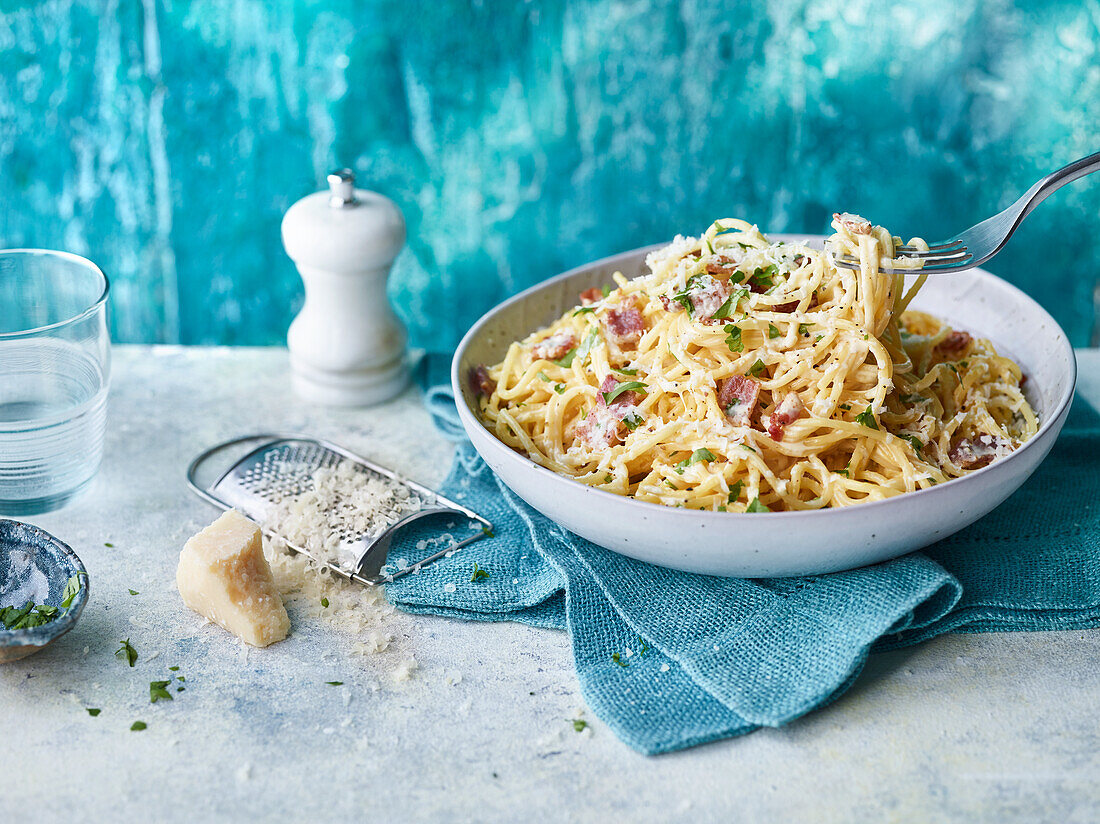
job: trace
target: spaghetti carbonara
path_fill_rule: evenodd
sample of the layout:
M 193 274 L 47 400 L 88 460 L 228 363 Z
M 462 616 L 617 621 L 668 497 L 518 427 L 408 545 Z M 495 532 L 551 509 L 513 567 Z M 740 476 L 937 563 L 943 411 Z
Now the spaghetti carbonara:
M 787 511 L 851 505 L 914 491 L 972 471 L 1013 450 L 1038 430 L 1037 416 L 1021 392 L 1022 371 L 986 341 L 952 329 L 930 315 L 905 309 L 927 275 L 919 275 L 906 291 L 903 275 L 878 271 L 919 267 L 918 261 L 895 252 L 902 241 L 856 215 L 834 215 L 834 234 L 820 251 L 803 244 L 771 243 L 755 226 L 741 220 L 719 219 L 699 238 L 678 238 L 646 259 L 651 273 L 631 280 L 616 273 L 614 286 L 585 290 L 578 305 L 553 324 L 510 346 L 503 362 L 470 373 L 484 422 L 501 441 L 551 470 L 608 491 L 664 505 L 733 512 Z M 836 266 L 833 260 L 843 254 L 860 260 L 858 271 Z M 927 249 L 917 238 L 906 248 Z

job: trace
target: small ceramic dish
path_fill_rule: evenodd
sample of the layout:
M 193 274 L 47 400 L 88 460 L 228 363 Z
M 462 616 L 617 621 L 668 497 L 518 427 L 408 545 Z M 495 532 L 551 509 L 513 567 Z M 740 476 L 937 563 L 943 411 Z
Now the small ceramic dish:
M 38 527 L 0 518 L 0 607 L 25 605 L 29 601 L 61 608 L 66 585 L 72 576 L 79 575 L 81 586 L 68 609 L 46 624 L 31 628 L 8 630 L 0 626 L 0 663 L 19 659 L 39 651 L 70 630 L 75 624 L 88 600 L 89 590 L 88 578 L 84 565 L 70 547 Z
M 606 283 L 617 270 L 630 279 L 646 271 L 645 257 L 655 246 L 628 252 L 585 265 L 533 287 L 491 310 L 470 329 L 455 352 L 451 377 L 460 419 L 475 448 L 502 480 L 523 500 L 561 525 L 599 545 L 640 560 L 685 571 L 732 577 L 774 577 L 827 573 L 884 561 L 927 546 L 973 523 L 1004 501 L 1029 477 L 1050 450 L 1067 416 L 1076 381 L 1076 362 L 1070 342 L 1053 318 L 1025 293 L 982 269 L 930 277 L 914 301 L 912 308 L 930 312 L 956 328 L 990 339 L 1001 353 L 1015 360 L 1028 378 L 1026 394 L 1042 423 L 1036 435 L 1012 454 L 966 476 L 923 490 L 875 502 L 827 510 L 749 514 L 693 511 L 644 502 L 602 491 L 547 470 L 502 443 L 481 423 L 467 377 L 471 366 L 501 362 L 509 345 L 553 321 L 578 302 L 579 291 Z M 822 238 L 778 235 L 774 240 L 822 242 Z

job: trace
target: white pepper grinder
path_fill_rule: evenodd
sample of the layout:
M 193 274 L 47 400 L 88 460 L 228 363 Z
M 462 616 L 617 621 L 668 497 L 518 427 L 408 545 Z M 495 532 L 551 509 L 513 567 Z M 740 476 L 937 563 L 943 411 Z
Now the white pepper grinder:
M 316 403 L 339 406 L 360 406 L 379 403 L 395 396 L 407 385 L 409 377 L 405 328 L 393 311 L 386 296 L 386 283 L 393 261 L 405 243 L 406 233 L 403 214 L 391 200 L 377 193 L 355 188 L 354 174 L 347 168 L 328 174 L 329 192 L 317 192 L 296 202 L 286 211 L 281 228 L 285 250 L 297 267 L 305 287 L 305 304 L 290 326 L 287 338 L 294 391 L 303 398 Z

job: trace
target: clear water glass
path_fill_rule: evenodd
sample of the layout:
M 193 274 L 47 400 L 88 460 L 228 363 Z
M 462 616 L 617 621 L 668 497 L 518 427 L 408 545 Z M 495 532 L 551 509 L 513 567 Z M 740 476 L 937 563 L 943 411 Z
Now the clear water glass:
M 110 358 L 106 311 L 108 280 L 95 264 L 76 255 L 48 250 L 18 249 L 0 251 L 0 515 L 26 515 L 48 511 L 62 506 L 92 481 L 102 458 Z

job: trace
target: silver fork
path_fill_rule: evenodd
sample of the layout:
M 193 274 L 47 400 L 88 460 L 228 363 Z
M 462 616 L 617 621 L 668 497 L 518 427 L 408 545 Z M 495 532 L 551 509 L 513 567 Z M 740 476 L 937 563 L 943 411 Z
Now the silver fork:
M 1100 153 L 1096 153 L 1068 165 L 1042 178 L 1007 209 L 958 234 L 949 240 L 930 245 L 928 251 L 922 251 L 910 246 L 900 246 L 895 249 L 898 258 L 923 260 L 921 269 L 879 269 L 886 274 L 919 272 L 937 274 L 963 271 L 978 266 L 987 261 L 1001 250 L 1026 216 L 1040 203 L 1061 187 L 1100 168 Z M 850 269 L 860 269 L 859 259 L 845 255 L 834 257 L 835 265 Z

